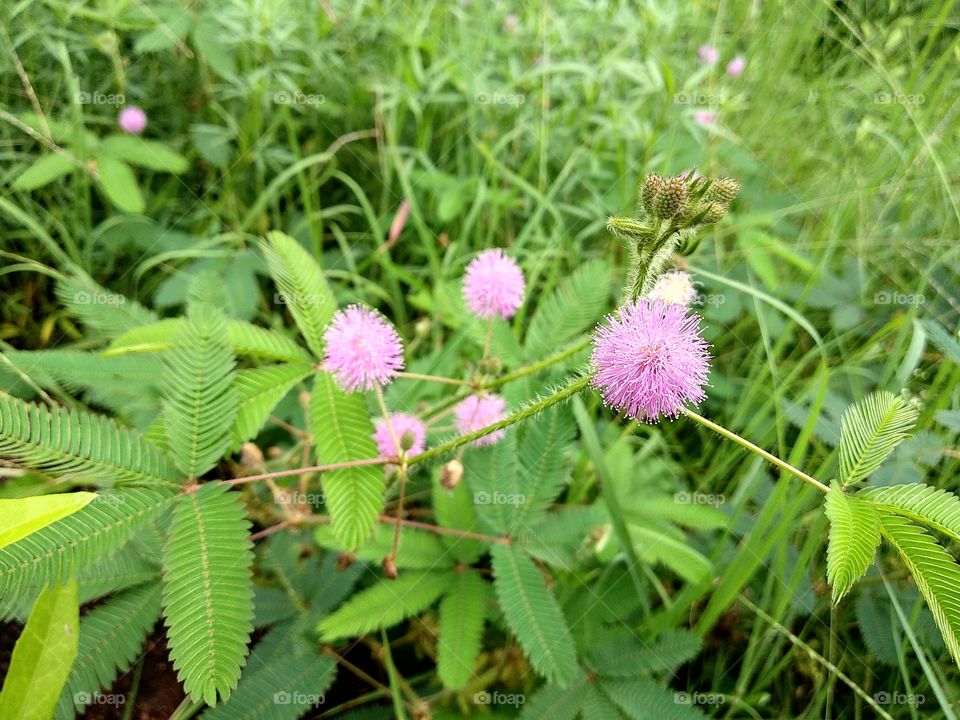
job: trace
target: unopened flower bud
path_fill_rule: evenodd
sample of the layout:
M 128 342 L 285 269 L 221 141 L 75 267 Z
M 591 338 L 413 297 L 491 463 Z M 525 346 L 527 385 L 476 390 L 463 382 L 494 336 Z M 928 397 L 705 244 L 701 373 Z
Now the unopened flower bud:
M 279 458 L 283 456 L 283 449 L 277 446 L 272 446 L 268 448 L 267 453 L 268 456 L 273 459 Z
M 648 214 L 652 214 L 655 200 L 660 191 L 664 186 L 665 183 L 663 178 L 656 174 L 651 174 L 646 176 L 641 185 L 639 194 L 641 203 L 643 208 Z
M 452 491 L 458 486 L 462 478 L 464 470 L 462 463 L 458 460 L 454 459 L 445 464 L 441 469 L 440 480 L 442 486 L 446 489 Z
M 657 218 L 668 219 L 675 217 L 686 207 L 688 195 L 688 186 L 682 177 L 675 177 L 666 180 L 664 186 L 658 194 L 654 202 L 653 213 Z
M 240 453 L 241 464 L 248 469 L 262 472 L 265 468 L 264 454 L 260 448 L 253 442 L 246 442 L 241 446 Z
M 398 578 L 398 571 L 395 556 L 391 553 L 384 557 L 382 564 L 382 569 L 385 577 L 392 580 Z
M 711 200 L 715 200 L 727 204 L 736 198 L 741 188 L 741 184 L 737 180 L 727 177 L 723 177 L 714 181 L 710 188 L 708 195 Z
M 310 391 L 304 390 L 299 393 L 298 398 L 298 402 L 301 407 L 305 409 L 309 408 L 311 397 Z
M 418 437 L 410 430 L 403 432 L 399 439 L 401 449 L 409 452 L 416 442 Z
M 356 556 L 348 551 L 339 555 L 336 560 L 336 569 L 339 571 L 344 571 L 351 567 L 356 560 Z
M 653 240 L 654 236 L 653 230 L 645 223 L 637 219 L 625 217 L 609 217 L 607 223 L 607 227 L 610 232 L 621 239 L 643 245 Z
M 702 224 L 710 224 L 718 222 L 724 218 L 728 211 L 727 206 L 720 202 L 714 201 L 706 204 L 705 211 L 701 220 Z

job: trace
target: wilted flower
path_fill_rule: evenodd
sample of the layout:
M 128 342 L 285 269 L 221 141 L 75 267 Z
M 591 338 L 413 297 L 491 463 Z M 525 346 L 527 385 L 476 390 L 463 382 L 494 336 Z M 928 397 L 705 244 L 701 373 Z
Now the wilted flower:
M 481 395 L 471 395 L 455 406 L 454 411 L 456 428 L 461 435 L 468 434 L 505 419 L 506 404 L 504 399 L 496 394 L 488 393 Z M 505 429 L 500 429 L 474 441 L 474 446 L 481 446 L 494 444 L 505 436 Z
M 698 403 L 705 397 L 704 388 L 707 380 L 709 356 L 706 343 L 700 335 L 699 317 L 682 305 L 665 303 L 661 300 L 640 299 L 622 307 L 598 327 L 593 337 L 592 365 L 595 372 L 593 383 L 601 392 L 605 403 L 640 421 L 654 421 L 665 415 L 675 417 L 687 402 Z
M 672 303 L 690 307 L 696 298 L 697 291 L 689 274 L 683 271 L 671 271 L 660 276 L 647 297 L 651 300 L 661 300 L 667 303 Z
M 727 64 L 726 71 L 730 77 L 735 78 L 739 77 L 745 69 L 746 61 L 744 57 L 740 56 L 736 56 Z
M 411 456 L 423 452 L 425 446 L 426 432 L 426 427 L 422 421 L 415 416 L 404 413 L 391 413 L 389 417 L 390 421 L 390 428 L 384 418 L 379 418 L 375 424 L 374 440 L 375 440 L 380 456 L 392 456 L 397 454 L 397 449 L 390 431 L 391 426 L 395 436 L 403 449 Z
M 719 51 L 714 47 L 707 44 L 703 44 L 698 49 L 697 54 L 700 61 L 708 65 L 715 65 L 719 59 Z
M 713 126 L 716 122 L 716 112 L 705 110 L 695 112 L 693 116 L 695 121 L 699 124 L 705 126 Z
M 490 249 L 479 254 L 466 268 L 463 290 L 465 301 L 469 310 L 482 318 L 500 317 L 505 318 L 512 317 L 523 302 L 525 287 L 525 281 L 521 270 L 514 260 L 505 255 L 500 249 Z
M 146 114 L 140 107 L 130 105 L 123 108 L 119 114 L 118 119 L 118 124 L 122 130 L 130 134 L 138 135 L 142 133 L 147 124 L 147 118 Z
M 326 349 L 325 366 L 342 388 L 348 392 L 373 389 L 376 385 L 389 383 L 404 366 L 402 342 L 394 326 L 376 311 L 356 305 L 352 305 L 336 313 L 324 334 Z

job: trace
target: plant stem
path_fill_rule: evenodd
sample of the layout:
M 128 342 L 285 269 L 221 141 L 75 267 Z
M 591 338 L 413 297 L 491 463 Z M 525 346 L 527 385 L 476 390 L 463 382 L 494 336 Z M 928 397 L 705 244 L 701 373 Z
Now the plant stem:
M 380 465 L 400 462 L 397 457 L 383 457 L 354 460 L 324 465 L 311 466 L 279 471 L 275 471 L 256 475 L 240 477 L 221 481 L 221 483 L 230 486 L 242 484 L 271 478 L 288 477 L 305 473 L 322 472 L 361 466 Z M 195 488 L 200 486 L 192 486 Z
M 485 339 L 482 358 L 484 361 L 488 358 L 492 340 L 494 317 L 492 316 L 488 318 Z
M 515 413 L 501 421 L 489 425 L 474 432 L 454 438 L 440 445 L 412 457 L 408 461 L 408 465 L 414 465 L 437 457 L 499 430 L 504 429 L 571 397 L 588 387 L 592 379 L 592 375 L 584 375 L 556 392 L 538 401 L 519 410 Z
M 681 411 L 684 415 L 763 458 L 772 464 L 817 488 L 819 490 L 825 493 L 829 492 L 831 488 L 800 470 L 735 433 L 707 419 L 684 407 Z

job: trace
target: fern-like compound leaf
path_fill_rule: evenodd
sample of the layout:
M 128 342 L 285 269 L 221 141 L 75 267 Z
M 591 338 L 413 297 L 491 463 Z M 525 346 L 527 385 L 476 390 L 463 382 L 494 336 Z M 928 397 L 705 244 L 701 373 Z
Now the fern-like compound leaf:
M 88 329 L 105 337 L 114 337 L 139 326 L 156 322 L 157 314 L 121 294 L 108 290 L 85 275 L 74 275 L 59 281 L 56 286 L 56 294 L 61 303 L 68 309 L 73 311 Z
M 701 638 L 689 630 L 673 629 L 663 632 L 653 641 L 646 643 L 629 633 L 625 633 L 620 625 L 616 629 L 606 630 L 586 641 L 587 664 L 596 674 L 611 678 L 627 678 L 664 673 L 672 673 L 681 665 L 695 658 L 702 646 Z
M 439 633 L 437 643 L 437 672 L 442 683 L 449 689 L 459 689 L 464 687 L 472 677 L 481 648 L 486 600 L 488 596 L 488 584 L 474 570 L 459 571 L 454 585 L 447 591 L 439 606 Z
M 270 414 L 291 388 L 312 372 L 312 366 L 305 364 L 264 365 L 263 367 L 241 370 L 236 375 L 236 383 L 238 402 L 237 414 L 231 430 L 233 447 L 237 447 L 256 436 L 269 418 Z
M 99 605 L 82 617 L 80 622 L 78 654 L 63 692 L 60 696 L 55 717 L 59 720 L 73 720 L 75 710 L 80 713 L 102 689 L 110 688 L 119 674 L 127 671 L 140 656 L 146 637 L 159 617 L 161 592 L 159 583 L 154 582 L 129 589 Z
M 703 720 L 707 717 L 694 706 L 691 694 L 662 688 L 652 680 L 644 678 L 636 678 L 629 680 L 602 680 L 600 686 L 605 694 L 622 710 L 627 717 L 636 720 L 646 720 L 653 718 L 660 720 Z
M 568 459 L 563 452 L 574 436 L 574 423 L 570 414 L 551 408 L 526 424 L 519 442 L 520 484 L 523 500 L 518 506 L 517 526 L 525 530 L 532 528 L 545 519 L 547 509 L 561 491 L 567 477 Z
M 225 700 L 236 686 L 247 652 L 253 618 L 252 573 L 253 554 L 248 534 L 249 526 L 240 494 L 216 484 L 207 484 L 194 493 L 185 496 L 176 507 L 164 553 L 164 581 L 163 606 L 171 657 L 186 691 L 195 699 L 214 705 L 219 699 Z
M 840 479 L 843 485 L 853 484 L 870 476 L 902 440 L 908 437 L 917 419 L 917 410 L 908 405 L 899 397 L 883 390 L 871 394 L 845 411 L 841 418 L 840 461 Z
M 436 534 L 410 527 L 401 527 L 395 561 L 396 567 L 400 569 L 416 569 L 429 570 L 445 565 L 440 559 L 444 557 L 447 550 L 441 539 Z M 355 558 L 379 565 L 392 550 L 395 526 L 391 523 L 381 523 L 376 527 L 372 540 L 355 553 Z M 314 539 L 319 546 L 337 551 L 342 549 L 338 539 L 330 526 L 320 526 L 315 530 Z
M 0 396 L 0 455 L 16 461 L 26 467 L 55 475 L 107 486 L 122 483 L 149 485 L 175 485 L 180 478 L 176 468 L 167 456 L 136 432 L 120 426 L 112 420 L 90 413 L 56 407 L 47 408 L 10 397 Z
M 532 560 L 521 551 L 498 543 L 491 548 L 496 595 L 508 624 L 535 669 L 548 680 L 561 686 L 571 683 L 577 672 L 576 651 L 567 623 L 542 574 Z
M 77 512 L 32 534 L 20 541 L 0 550 L 0 596 L 10 597 L 63 580 L 75 571 L 85 567 L 117 551 L 130 539 L 131 534 L 172 503 L 175 496 L 168 491 L 140 489 L 132 489 L 121 492 L 101 493 L 98 498 Z
M 471 451 L 465 464 L 464 478 L 471 492 L 478 520 L 485 530 L 497 534 L 511 534 L 520 532 L 524 529 L 519 522 L 521 507 L 527 500 L 518 459 L 516 434 L 510 431 L 506 437 L 494 444 Z
M 960 568 L 952 557 L 923 527 L 904 517 L 878 509 L 883 537 L 896 549 L 924 597 L 954 661 L 960 666 Z
M 403 571 L 395 580 L 378 579 L 375 584 L 356 594 L 318 624 L 317 629 L 324 641 L 331 641 L 365 634 L 378 629 L 390 627 L 428 608 L 447 590 L 457 582 L 453 571 L 411 571 Z
M 874 506 L 858 497 L 845 495 L 840 484 L 835 482 L 825 500 L 825 512 L 830 521 L 829 540 L 827 554 L 827 579 L 832 588 L 833 603 L 837 603 L 867 571 L 874 560 L 877 548 L 880 543 L 880 521 Z
M 296 240 L 280 232 L 270 232 L 261 245 L 271 275 L 278 289 L 277 301 L 286 305 L 310 348 L 320 358 L 323 354 L 323 332 L 336 309 L 336 300 L 324 277 L 321 269 L 315 260 Z
M 856 496 L 883 507 L 886 511 L 904 516 L 929 527 L 948 536 L 955 542 L 960 542 L 960 497 L 950 491 L 918 483 L 865 489 Z
M 329 464 L 377 457 L 379 453 L 372 438 L 373 425 L 361 394 L 348 394 L 343 392 L 328 373 L 320 372 L 315 377 L 310 407 L 310 421 L 317 449 L 318 464 Z M 381 466 L 358 466 L 325 472 L 321 478 L 326 504 L 330 512 L 333 529 L 343 548 L 350 551 L 358 549 L 370 539 L 382 508 L 385 488 L 384 472 Z
M 191 307 L 186 324 L 165 359 L 163 420 L 169 449 L 181 471 L 189 477 L 196 478 L 211 468 L 225 453 L 230 443 L 231 431 L 237 411 L 237 392 L 234 383 L 234 357 L 227 337 L 225 320 L 219 311 L 209 306 L 200 305 Z

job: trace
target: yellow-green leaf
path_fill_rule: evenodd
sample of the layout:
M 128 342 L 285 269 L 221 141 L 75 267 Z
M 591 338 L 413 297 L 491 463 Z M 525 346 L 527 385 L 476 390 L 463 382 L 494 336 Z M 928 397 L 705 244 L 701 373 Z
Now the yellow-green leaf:
M 0 500 L 0 548 L 7 546 L 75 512 L 89 503 L 96 497 L 96 493 L 84 492 L 76 492 L 23 498 Z

